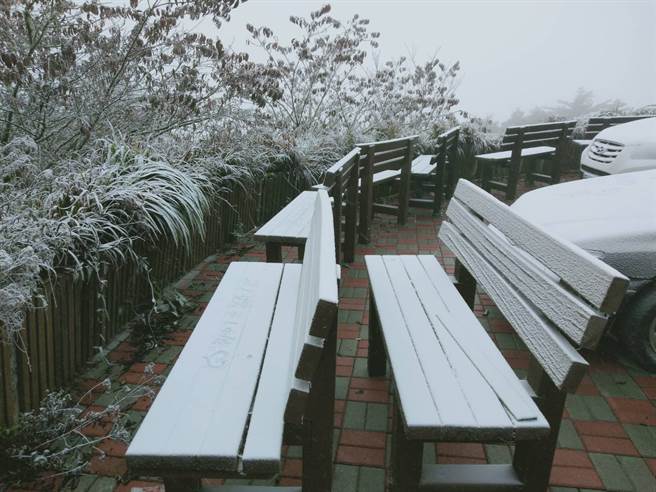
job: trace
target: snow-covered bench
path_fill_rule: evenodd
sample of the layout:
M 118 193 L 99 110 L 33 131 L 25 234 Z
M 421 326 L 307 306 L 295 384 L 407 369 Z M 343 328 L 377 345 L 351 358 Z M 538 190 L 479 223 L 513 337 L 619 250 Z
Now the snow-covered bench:
M 333 205 L 333 219 L 335 234 L 336 257 L 339 262 L 342 256 L 345 262 L 353 262 L 357 230 L 358 184 L 358 164 L 360 156 L 360 149 L 356 147 L 326 171 L 323 184 L 314 186 L 312 191 L 303 191 L 258 230 L 254 235 L 255 239 L 265 243 L 267 262 L 282 262 L 282 246 L 297 246 L 299 259 L 303 259 L 305 244 L 308 236 L 313 207 L 315 190 L 322 189 L 330 194 Z M 344 232 L 342 245 L 342 231 Z
M 454 127 L 438 136 L 436 153 L 432 155 L 420 155 L 413 159 L 411 166 L 411 180 L 414 184 L 415 193 L 420 196 L 409 199 L 409 206 L 432 209 L 434 213 L 438 214 L 441 208 L 443 197 L 450 197 L 457 179 L 456 156 L 460 127 Z M 400 179 L 401 170 L 387 170 L 374 174 L 373 180 L 374 185 Z M 425 191 L 433 189 L 433 198 L 428 199 L 420 197 Z
M 560 182 L 560 169 L 566 144 L 576 124 L 576 121 L 559 122 L 531 125 L 508 127 L 502 140 L 500 151 L 477 155 L 476 160 L 479 166 L 482 166 L 482 187 L 487 191 L 494 189 L 505 191 L 506 199 L 512 200 L 516 197 L 517 184 L 522 160 L 526 161 L 529 167 L 526 174 L 529 182 L 538 181 L 554 184 Z M 551 168 L 549 174 L 533 171 L 534 161 L 549 159 Z M 507 179 L 505 183 L 494 178 L 494 174 L 501 168 L 507 168 Z
M 409 201 L 411 165 L 412 164 L 413 144 L 417 137 L 416 135 L 390 140 L 357 144 L 361 150 L 360 167 L 360 204 L 359 227 L 359 240 L 363 243 L 369 243 L 371 221 L 375 212 L 396 215 L 398 224 L 402 225 L 406 223 Z M 384 182 L 384 177 L 393 172 L 399 173 L 390 179 L 399 178 L 399 184 L 398 205 L 374 203 L 374 185 Z
M 459 491 L 514 490 L 546 491 L 566 395 L 576 389 L 588 367 L 577 348 L 596 346 L 609 316 L 618 309 L 629 280 L 604 263 L 574 245 L 556 238 L 515 214 L 509 207 L 468 181 L 460 180 L 447 210 L 448 221 L 442 223 L 439 236 L 458 258 L 456 288 L 433 256 L 369 256 L 365 258 L 370 280 L 369 373 L 373 376 L 383 375 L 389 358 L 396 390 L 392 450 L 393 492 L 445 490 Z M 520 381 L 471 311 L 478 280 L 529 349 L 532 358 L 528 381 Z M 513 465 L 422 465 L 423 442 L 516 442 Z
M 200 478 L 261 478 L 274 476 L 280 472 L 283 435 L 287 444 L 303 444 L 303 490 L 326 492 L 331 490 L 332 462 L 332 444 L 337 306 L 337 275 L 330 201 L 326 191 L 313 192 L 314 205 L 303 264 L 232 262 L 127 451 L 127 462 L 132 474 L 164 477 L 167 492 L 199 490 Z

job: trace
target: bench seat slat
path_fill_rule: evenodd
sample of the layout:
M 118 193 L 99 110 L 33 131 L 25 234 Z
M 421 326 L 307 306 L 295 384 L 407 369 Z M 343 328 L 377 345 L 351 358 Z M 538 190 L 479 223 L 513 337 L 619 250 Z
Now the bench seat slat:
M 557 386 L 563 390 L 576 389 L 587 369 L 587 363 L 558 330 L 554 328 L 535 312 L 525 299 L 517 293 L 514 289 L 463 237 L 460 231 L 448 222 L 442 222 L 439 236 L 477 280 L 483 288 L 493 299 L 506 318 L 510 322 L 534 355 L 542 359 L 542 366 Z
M 297 306 L 301 272 L 301 264 L 288 264 L 284 266 L 281 284 L 266 351 L 242 458 L 244 471 L 248 474 L 274 474 L 280 472 L 280 462 L 284 423 L 284 415 L 294 373 L 293 330 L 294 316 Z
M 431 319 L 435 328 L 448 332 L 453 341 L 458 344 L 460 350 L 447 350 L 447 354 L 454 352 L 461 352 L 466 355 L 515 420 L 530 420 L 539 418 L 539 412 L 533 403 L 519 384 L 517 377 L 507 364 L 498 357 L 498 351 L 491 338 L 480 329 L 480 324 L 471 310 L 457 309 L 467 306 L 462 300 L 451 299 L 448 303 L 442 296 L 442 292 L 455 294 L 456 290 L 434 257 L 422 255 L 422 256 L 403 256 L 402 260 L 411 277 L 424 308 Z M 436 289 L 431 279 L 434 275 L 442 288 Z M 468 316 L 463 315 L 469 310 Z M 443 337 L 438 334 L 440 341 Z
M 525 158 L 528 157 L 532 157 L 549 156 L 554 154 L 556 150 L 555 147 L 549 146 L 538 146 L 521 149 L 521 157 Z M 477 155 L 475 159 L 486 160 L 510 160 L 512 153 L 511 149 L 506 151 L 502 151 L 482 154 Z
M 435 335 L 434 329 L 426 314 L 404 267 L 400 256 L 382 256 L 390 283 L 395 295 L 395 299 L 384 300 L 381 302 L 396 302 L 400 308 L 405 322 L 403 327 L 395 327 L 395 329 L 406 329 L 414 346 L 414 352 L 405 355 L 409 357 L 416 357 L 420 363 L 424 377 L 433 396 L 433 400 L 443 427 L 466 427 L 468 423 L 476 421 L 476 408 L 472 406 L 451 367 L 448 352 Z M 440 395 L 449 395 L 448 398 L 440 398 Z M 381 319 L 381 325 L 385 324 L 387 320 Z
M 308 236 L 310 227 L 311 219 L 314 208 L 314 202 L 316 195 L 316 191 L 305 191 L 300 194 L 279 212 L 253 235 L 259 241 L 280 240 L 290 243 L 294 242 L 300 244 L 304 244 Z
M 590 303 L 604 312 L 613 314 L 618 308 L 628 284 L 628 279 L 600 260 L 586 253 L 577 246 L 550 235 L 540 227 L 527 221 L 501 202 L 466 180 L 460 180 L 454 196 L 503 233 L 506 237 L 536 258 L 568 284 Z
M 412 162 L 411 174 L 423 176 L 432 174 L 436 168 L 436 164 L 433 164 L 432 161 L 435 156 L 431 155 L 418 155 Z
M 406 357 L 415 350 L 407 331 L 399 328 L 406 325 L 397 302 L 384 265 L 381 256 L 366 256 L 365 259 L 371 284 L 372 293 L 375 298 L 390 364 L 397 384 L 397 389 L 400 399 L 405 403 L 404 414 L 406 425 L 410 428 L 417 430 L 434 428 L 439 426 L 441 422 L 425 379 L 416 377 L 422 373 L 422 369 L 416 357 Z
M 494 231 L 479 220 L 457 199 L 452 199 L 447 210 L 447 216 L 468 238 L 478 251 L 495 263 L 500 272 L 522 291 L 524 295 L 576 343 L 583 346 L 592 348 L 598 343 L 607 322 L 606 317 L 563 287 L 556 276 L 542 265 L 532 260 Z
M 252 402 L 282 274 L 282 264 L 243 263 L 231 264 L 144 420 L 127 453 L 131 466 L 137 469 L 155 469 L 210 471 L 236 471 L 239 452 L 250 407 Z

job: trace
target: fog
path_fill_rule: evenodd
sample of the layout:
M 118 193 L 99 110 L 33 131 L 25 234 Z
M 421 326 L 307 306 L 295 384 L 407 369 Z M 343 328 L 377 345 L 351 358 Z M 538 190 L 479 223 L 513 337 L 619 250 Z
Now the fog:
M 552 105 L 559 99 L 571 99 L 580 86 L 593 91 L 597 101 L 621 99 L 632 107 L 656 103 L 656 0 L 585 0 L 571 1 L 549 0 L 462 0 L 458 1 L 430 0 L 320 0 L 249 0 L 234 11 L 230 22 L 224 24 L 219 33 L 225 45 L 250 52 L 245 24 L 267 25 L 284 40 L 296 35 L 296 28 L 288 20 L 290 15 L 305 16 L 329 2 L 332 6 L 332 15 L 341 21 L 357 14 L 371 20 L 370 29 L 382 33 L 377 54 L 381 60 L 406 55 L 420 62 L 437 54 L 446 62 L 460 60 L 462 68 L 458 95 L 461 101 L 460 108 L 481 116 L 489 115 L 498 120 L 505 120 L 515 108 L 529 109 L 538 105 Z M 208 22 L 197 27 L 204 32 L 213 30 Z

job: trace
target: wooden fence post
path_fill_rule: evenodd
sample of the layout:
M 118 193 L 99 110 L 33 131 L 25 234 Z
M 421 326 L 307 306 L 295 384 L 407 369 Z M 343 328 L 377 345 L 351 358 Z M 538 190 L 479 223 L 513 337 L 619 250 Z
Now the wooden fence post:
M 397 222 L 400 226 L 406 223 L 408 214 L 411 180 L 412 153 L 413 145 L 413 141 L 409 139 L 406 153 L 405 160 L 401 168 L 399 196 L 399 204 Z
M 369 243 L 370 239 L 370 225 L 373 213 L 373 148 L 369 146 L 363 148 L 366 152 L 364 158 L 364 163 L 360 168 L 361 191 L 360 198 L 359 238 L 359 243 L 364 244 Z
M 355 157 L 356 161 L 350 172 L 347 184 L 346 199 L 347 204 L 345 222 L 344 257 L 345 262 L 350 263 L 354 261 L 357 230 L 357 219 L 359 175 L 359 155 Z

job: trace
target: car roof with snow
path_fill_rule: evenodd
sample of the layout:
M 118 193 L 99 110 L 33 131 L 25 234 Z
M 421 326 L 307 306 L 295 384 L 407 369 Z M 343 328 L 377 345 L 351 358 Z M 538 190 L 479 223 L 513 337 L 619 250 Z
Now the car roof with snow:
M 620 265 L 613 265 L 629 276 L 635 278 L 651 277 L 656 275 L 656 170 L 642 171 L 568 182 L 542 188 L 523 194 L 511 207 L 518 214 L 540 225 L 553 234 L 568 240 L 588 250 L 600 252 L 609 257 L 623 257 Z
M 652 142 L 656 141 L 656 117 L 652 118 L 646 118 L 610 127 L 603 130 L 594 138 L 598 139 L 616 141 L 625 145 L 635 143 Z

